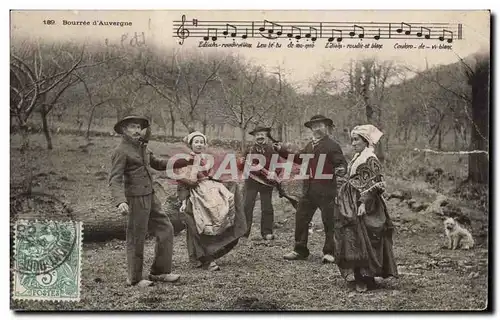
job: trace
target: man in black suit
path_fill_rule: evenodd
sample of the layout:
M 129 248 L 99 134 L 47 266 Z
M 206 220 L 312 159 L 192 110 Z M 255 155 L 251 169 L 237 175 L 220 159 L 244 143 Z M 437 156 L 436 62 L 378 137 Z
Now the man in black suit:
M 313 140 L 306 145 L 304 149 L 294 155 L 293 162 L 299 164 L 308 161 L 307 170 L 308 179 L 304 181 L 302 197 L 299 202 L 295 222 L 295 245 L 294 250 L 283 257 L 287 260 L 294 260 L 307 259 L 309 252 L 307 248 L 309 225 L 316 210 L 320 208 L 325 232 L 325 238 L 322 262 L 327 263 L 334 263 L 334 221 L 335 200 L 337 193 L 337 184 L 335 175 L 345 175 L 347 163 L 339 144 L 328 136 L 328 130 L 333 127 L 333 121 L 321 115 L 315 115 L 304 125 L 313 132 Z M 287 158 L 290 153 L 278 144 L 273 145 L 282 158 Z

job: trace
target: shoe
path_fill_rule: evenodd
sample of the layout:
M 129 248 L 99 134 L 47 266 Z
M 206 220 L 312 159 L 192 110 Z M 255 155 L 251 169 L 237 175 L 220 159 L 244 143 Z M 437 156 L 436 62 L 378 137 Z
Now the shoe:
M 131 286 L 135 286 L 141 288 L 149 287 L 154 285 L 155 284 L 151 281 L 143 279 L 136 283 L 131 284 L 130 280 L 127 280 L 127 284 Z
M 204 269 L 208 270 L 209 271 L 216 271 L 220 270 L 220 267 L 213 261 L 209 263 L 204 265 Z
M 375 281 L 374 277 L 365 277 L 364 276 L 363 281 L 366 285 L 368 289 L 373 290 L 378 288 L 379 286 L 377 282 Z
M 363 281 L 362 283 L 361 281 L 356 283 L 356 291 L 360 293 L 363 293 L 367 291 L 367 286 Z
M 180 275 L 170 273 L 168 274 L 154 275 L 150 274 L 149 277 L 149 279 L 153 281 L 164 282 L 175 282 L 180 279 Z
M 266 240 L 272 240 L 276 237 L 272 234 L 268 234 L 262 237 Z
M 352 283 L 355 282 L 356 279 L 355 278 L 354 274 L 350 273 L 352 274 L 348 274 L 345 279 L 348 283 Z
M 294 251 L 291 252 L 283 256 L 284 259 L 287 260 L 306 260 L 307 258 Z
M 335 258 L 330 254 L 325 254 L 322 259 L 322 262 L 325 263 L 333 263 L 335 262 Z

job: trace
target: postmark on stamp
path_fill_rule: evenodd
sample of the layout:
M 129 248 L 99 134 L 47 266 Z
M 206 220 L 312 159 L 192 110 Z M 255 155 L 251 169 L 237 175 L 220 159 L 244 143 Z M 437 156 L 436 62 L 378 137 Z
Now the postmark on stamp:
M 21 300 L 46 300 L 79 301 L 80 297 L 82 228 L 81 222 L 65 221 L 19 220 L 15 224 L 13 280 L 13 298 Z

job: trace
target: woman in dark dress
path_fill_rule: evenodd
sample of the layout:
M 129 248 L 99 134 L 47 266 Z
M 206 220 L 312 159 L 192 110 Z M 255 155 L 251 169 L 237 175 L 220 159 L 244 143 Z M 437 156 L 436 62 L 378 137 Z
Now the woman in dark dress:
M 363 292 L 375 285 L 374 277 L 397 277 L 398 273 L 392 246 L 393 225 L 387 210 L 387 206 L 382 196 L 385 190 L 385 186 L 381 164 L 374 152 L 374 147 L 383 134 L 374 125 L 362 125 L 354 128 L 351 133 L 352 145 L 356 152 L 347 169 L 347 181 L 341 186 L 338 197 L 339 210 L 336 210 L 335 225 L 335 239 L 336 245 L 335 260 L 344 279 L 356 282 L 356 291 Z
M 182 202 L 181 211 L 184 215 L 187 233 L 187 243 L 189 258 L 194 265 L 212 271 L 221 270 L 215 260 L 229 253 L 236 245 L 247 229 L 240 187 L 236 182 L 221 182 L 212 178 L 211 170 L 201 170 L 191 177 L 178 179 L 178 198 Z M 174 169 L 193 169 L 194 157 L 201 157 L 200 165 L 204 166 L 204 154 L 207 144 L 207 137 L 198 131 L 188 134 L 184 140 L 192 151 L 190 159 L 178 159 L 174 164 Z M 223 208 L 224 213 L 218 212 L 214 205 L 218 208 Z

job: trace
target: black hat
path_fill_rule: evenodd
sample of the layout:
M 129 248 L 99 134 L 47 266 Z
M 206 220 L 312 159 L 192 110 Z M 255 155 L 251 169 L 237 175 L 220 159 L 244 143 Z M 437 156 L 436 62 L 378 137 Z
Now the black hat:
M 316 115 L 312 117 L 311 118 L 309 121 L 305 122 L 304 126 L 310 128 L 312 123 L 321 122 L 327 123 L 325 124 L 328 126 L 335 127 L 333 124 L 333 120 L 322 115 Z
M 267 132 L 271 132 L 271 128 L 269 127 L 259 127 L 261 126 L 257 127 L 253 130 L 250 132 L 249 133 L 250 135 L 254 135 L 258 132 L 263 132 L 261 131 Z
M 133 116 L 127 116 L 122 119 L 115 124 L 114 127 L 115 132 L 122 134 L 122 128 L 124 124 L 131 122 L 136 122 L 141 124 L 142 129 L 149 127 L 149 121 L 147 118 L 140 116 L 135 116 L 131 115 Z

